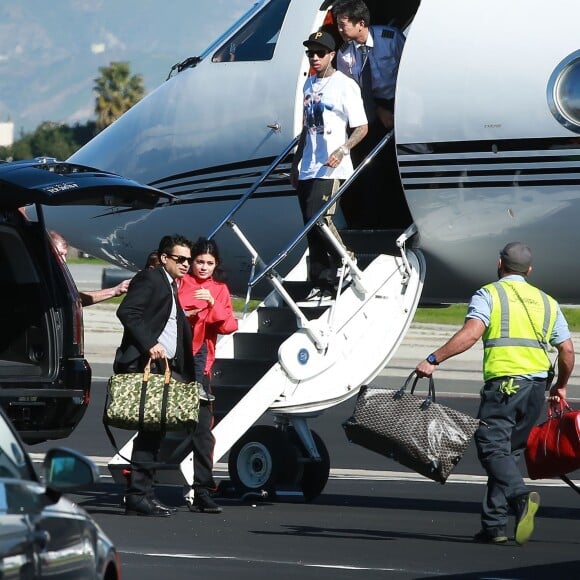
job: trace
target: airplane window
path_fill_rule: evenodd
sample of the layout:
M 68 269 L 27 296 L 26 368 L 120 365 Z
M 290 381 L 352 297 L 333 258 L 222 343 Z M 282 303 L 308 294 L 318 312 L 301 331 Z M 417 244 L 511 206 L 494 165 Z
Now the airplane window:
M 548 84 L 548 100 L 552 114 L 565 127 L 577 133 L 580 133 L 580 51 L 576 51 L 560 63 L 556 68 L 552 74 Z
M 290 2 L 290 0 L 273 0 L 251 20 L 244 25 L 235 35 L 228 39 L 224 45 L 218 49 L 212 58 L 212 62 L 230 62 L 270 60 L 273 56 L 281 27 Z

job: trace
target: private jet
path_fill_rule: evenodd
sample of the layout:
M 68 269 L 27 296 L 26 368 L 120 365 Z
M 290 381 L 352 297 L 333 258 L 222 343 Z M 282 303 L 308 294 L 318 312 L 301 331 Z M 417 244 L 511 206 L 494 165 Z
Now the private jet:
M 240 493 L 278 493 L 295 489 L 311 500 L 323 490 L 331 463 L 321 438 L 309 428 L 310 419 L 353 396 L 385 367 L 402 340 L 418 305 L 466 302 L 476 288 L 495 277 L 498 252 L 508 241 L 523 240 L 533 248 L 535 259 L 534 282 L 562 302 L 578 303 L 573 251 L 580 241 L 576 218 L 580 203 L 580 55 L 574 14 L 580 9 L 575 1 L 559 0 L 549 6 L 537 0 L 469 2 L 458 0 L 367 1 L 372 23 L 396 26 L 407 36 L 397 78 L 395 128 L 377 144 L 329 204 L 341 201 L 340 232 L 356 259 L 344 251 L 341 275 L 347 282 L 327 304 L 307 302 L 305 234 L 316 227 L 331 237 L 319 215 L 304 225 L 288 174 L 302 122 L 302 87 L 310 71 L 302 41 L 321 27 L 337 33 L 329 0 L 258 0 L 247 13 L 198 56 L 187 57 L 174 66 L 166 81 L 68 160 L 118 174 L 176 196 L 154 209 L 47 208 L 46 221 L 78 248 L 122 266 L 137 270 L 164 233 L 214 236 L 220 245 L 232 292 L 263 299 L 258 308 L 245 316 L 236 334 L 220 339 L 212 380 L 216 396 L 216 461 L 227 454 L 231 480 Z M 160 481 L 189 484 L 193 478 L 191 456 L 172 457 L 178 436 L 167 441 L 167 470 L 161 472 Z M 120 482 L 129 471 L 130 440 L 108 466 Z M 253 425 L 266 410 L 274 417 L 273 425 Z

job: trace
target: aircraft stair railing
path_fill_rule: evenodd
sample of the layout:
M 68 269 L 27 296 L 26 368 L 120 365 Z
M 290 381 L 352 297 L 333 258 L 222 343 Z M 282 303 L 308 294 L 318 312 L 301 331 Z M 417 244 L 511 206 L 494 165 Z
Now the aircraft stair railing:
M 283 281 L 277 272 L 273 268 L 268 272 L 267 277 L 270 283 L 276 290 L 297 318 L 298 326 L 304 329 L 316 346 L 321 350 L 325 345 L 320 333 L 313 331 L 310 327 L 308 319 L 300 309 L 297 304 L 283 286 Z M 252 257 L 252 264 L 264 267 L 265 263 L 260 258 L 256 250 L 240 229 L 234 222 L 229 222 L 230 226 Z M 246 299 L 246 305 L 249 299 L 250 286 L 248 286 L 248 295 Z
M 337 191 L 304 226 L 294 239 L 269 263 L 258 273 L 250 278 L 249 284 L 252 288 L 271 273 L 281 263 L 285 260 L 288 256 L 303 240 L 313 227 L 318 227 L 333 246 L 342 259 L 343 263 L 349 267 L 354 284 L 358 291 L 364 294 L 366 291 L 361 282 L 362 272 L 358 267 L 354 259 L 337 239 L 328 226 L 324 221 L 324 217 L 332 206 L 339 202 L 344 193 L 358 176 L 373 160 L 376 156 L 393 137 L 394 130 L 390 130 L 371 151 L 361 164 L 355 169 L 353 173 L 340 187 Z M 400 248 L 403 255 L 404 249 Z M 406 267 L 410 268 L 407 262 Z
M 237 225 L 233 218 L 237 213 L 268 178 L 272 173 L 284 160 L 294 148 L 297 144 L 301 135 L 297 135 L 274 160 L 238 201 L 234 206 L 208 235 L 208 239 L 212 239 L 227 225 L 239 239 L 249 252 L 251 258 L 250 279 L 254 277 L 257 265 L 261 262 L 258 253 L 241 231 Z M 251 294 L 252 287 L 248 283 L 245 302 L 243 310 L 243 318 L 247 315 Z

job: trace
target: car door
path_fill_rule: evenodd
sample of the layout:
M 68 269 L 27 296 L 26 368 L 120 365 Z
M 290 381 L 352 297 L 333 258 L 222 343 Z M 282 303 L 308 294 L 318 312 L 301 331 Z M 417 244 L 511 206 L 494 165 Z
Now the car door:
M 81 165 L 48 159 L 37 159 L 10 163 L 0 163 L 0 209 L 16 209 L 30 204 L 55 205 L 101 205 L 110 207 L 123 206 L 146 209 L 155 207 L 160 198 L 173 199 L 172 195 L 152 187 L 144 185 L 116 174 Z
M 34 540 L 34 535 L 31 529 L 27 516 L 20 514 L 8 514 L 4 512 L 0 514 L 0 578 L 11 579 L 33 579 L 39 577 L 38 545 Z M 4 493 L 4 484 L 0 483 L 0 498 Z
M 63 496 L 57 499 L 39 481 L 30 459 L 13 429 L 0 412 L 0 579 L 12 578 L 25 579 L 50 578 L 56 580 L 75 580 L 94 579 L 97 567 L 96 540 L 97 529 L 86 513 Z
M 90 382 L 90 367 L 84 359 L 83 347 L 82 312 L 75 285 L 66 268 L 53 252 L 45 227 L 43 206 L 81 205 L 106 206 L 102 213 L 154 208 L 161 197 L 170 200 L 173 196 L 115 174 L 76 164 L 44 159 L 10 163 L 0 163 L 0 293 L 9 303 L 0 317 L 0 404 L 27 442 L 32 443 L 47 439 L 67 436 L 81 420 L 89 400 Z M 26 220 L 18 210 L 35 203 L 34 210 L 26 208 Z M 58 396 L 45 394 L 51 388 L 59 390 Z

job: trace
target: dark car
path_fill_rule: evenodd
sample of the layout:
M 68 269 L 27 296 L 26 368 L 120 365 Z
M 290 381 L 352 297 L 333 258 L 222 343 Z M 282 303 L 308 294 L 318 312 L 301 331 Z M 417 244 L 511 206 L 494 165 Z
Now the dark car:
M 91 369 L 84 357 L 82 308 L 76 287 L 65 264 L 54 247 L 44 225 L 42 205 L 92 205 L 125 206 L 140 209 L 153 208 L 161 196 L 170 199 L 171 195 L 114 174 L 83 166 L 51 160 L 42 159 L 12 163 L 0 163 L 0 297 L 0 405 L 27 444 L 67 437 L 83 417 L 89 401 L 91 377 Z M 24 212 L 22 208 L 35 204 L 35 211 Z
M 89 514 L 61 494 L 92 485 L 98 482 L 99 476 L 96 466 L 81 454 L 69 449 L 52 449 L 46 454 L 43 467 L 43 484 L 39 479 L 19 436 L 3 413 L 0 409 L 0 578 L 37 579 L 43 578 L 77 580 L 89 579 L 117 580 L 121 578 L 119 557 L 112 543 Z

